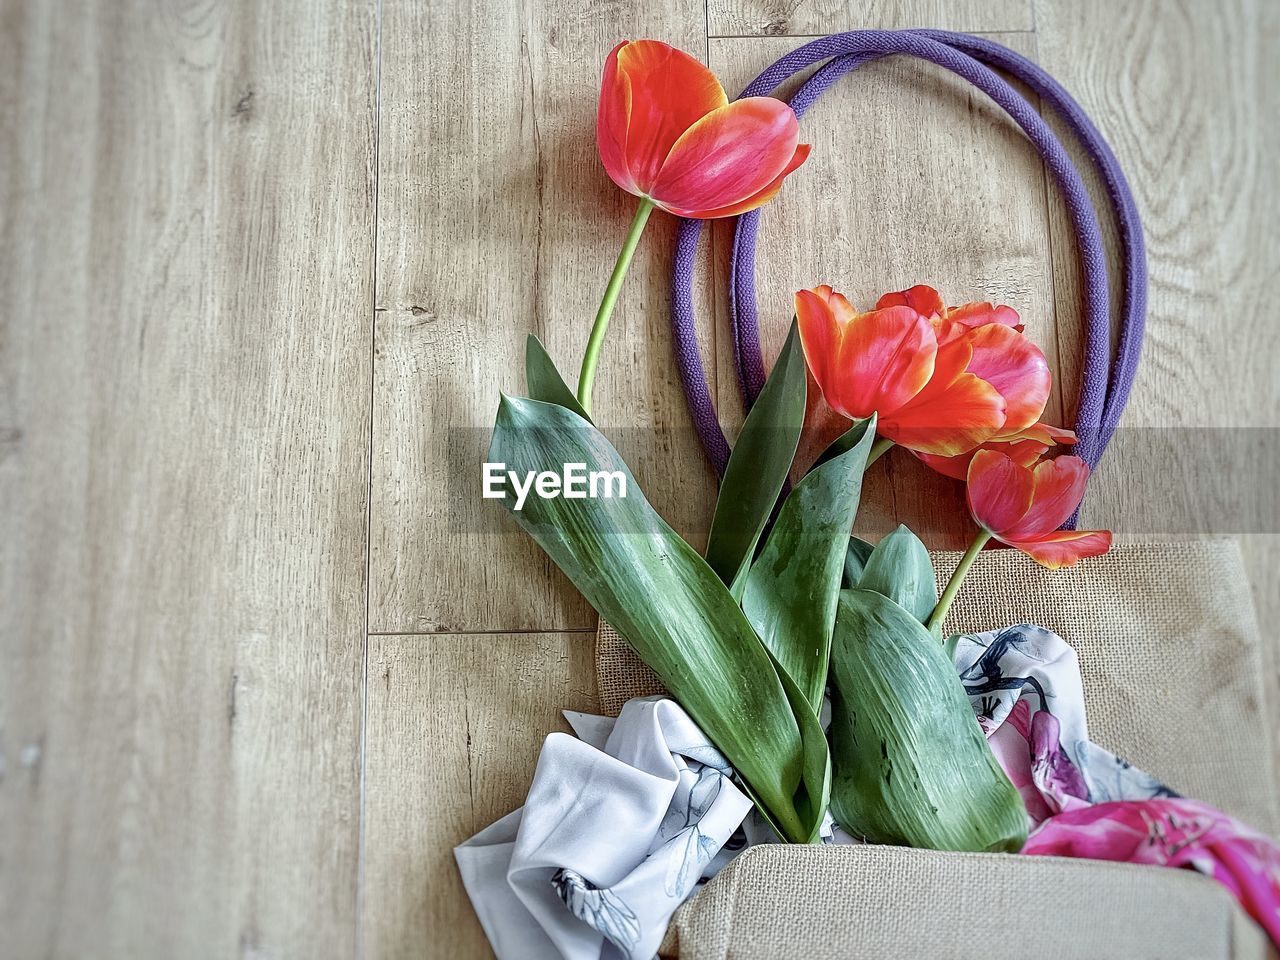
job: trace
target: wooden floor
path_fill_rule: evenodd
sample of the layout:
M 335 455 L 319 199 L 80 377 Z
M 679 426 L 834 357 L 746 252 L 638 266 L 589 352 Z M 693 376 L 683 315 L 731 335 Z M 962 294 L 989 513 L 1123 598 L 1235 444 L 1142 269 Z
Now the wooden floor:
M 524 334 L 535 330 L 571 371 L 633 204 L 606 180 L 593 151 L 595 97 L 602 60 L 619 38 L 658 37 L 708 59 L 732 92 L 805 35 L 856 27 L 937 26 L 986 33 L 1036 58 L 1073 90 L 1113 143 L 1133 181 L 1148 229 L 1152 285 L 1150 344 L 1127 422 L 1147 426 L 1280 426 L 1275 284 L 1280 262 L 1280 4 L 1267 0 L 784 0 L 657 0 L 588 4 L 494 0 L 188 0 L 11 0 L 0 4 L 0 947 L 11 958 L 453 958 L 489 955 L 452 865 L 451 846 L 520 803 L 541 740 L 564 708 L 591 708 L 594 615 L 528 542 L 476 496 L 478 469 L 500 389 L 520 390 Z M 815 155 L 764 216 L 762 295 L 770 350 L 779 347 L 792 288 L 830 279 L 863 301 L 924 279 L 956 298 L 1014 303 L 1065 377 L 1053 412 L 1070 416 L 1079 348 L 1076 260 L 1062 208 L 1031 148 L 988 102 L 930 67 L 892 60 L 848 78 L 804 122 Z M 655 216 L 614 321 L 597 389 L 597 407 L 656 506 L 696 542 L 708 522 L 713 482 L 689 431 L 671 355 L 666 287 L 673 223 Z M 965 529 L 956 490 L 892 456 L 873 481 L 863 521 L 873 536 L 898 517 L 952 547 Z M 738 417 L 723 318 L 724 230 L 707 260 L 702 338 L 728 422 Z M 1119 525 L 1144 499 L 1143 462 L 1100 477 L 1087 515 Z M 1280 618 L 1280 547 L 1264 534 L 1244 537 L 1264 625 Z

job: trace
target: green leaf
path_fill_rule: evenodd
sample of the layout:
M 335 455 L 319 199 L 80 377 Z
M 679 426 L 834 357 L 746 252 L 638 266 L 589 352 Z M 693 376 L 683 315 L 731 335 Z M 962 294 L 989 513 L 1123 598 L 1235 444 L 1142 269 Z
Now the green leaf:
M 749 563 L 779 496 L 794 458 L 804 420 L 807 388 L 804 361 L 799 345 L 795 322 L 766 384 L 751 409 L 729 459 L 720 488 L 706 549 L 707 562 L 726 585 L 742 585 L 741 574 Z
M 916 535 L 904 525 L 900 526 L 879 542 L 867 560 L 863 574 L 856 586 L 876 592 L 896 602 L 923 623 L 928 619 L 937 601 L 935 573 L 926 548 Z
M 583 463 L 587 472 L 608 471 L 622 475 L 626 494 L 619 498 L 544 499 L 531 494 L 518 512 L 510 495 L 501 501 L 598 611 L 657 674 L 669 690 L 736 768 L 789 840 L 804 842 L 810 830 L 793 805 L 805 766 L 801 732 L 773 663 L 732 596 L 710 567 L 649 505 L 619 454 L 595 428 L 563 406 L 503 396 L 488 457 L 523 477 L 530 472 L 561 471 L 566 463 Z
M 590 423 L 590 418 L 582 408 L 573 391 L 567 386 L 541 342 L 534 334 L 530 333 L 526 341 L 526 381 L 529 393 L 532 399 L 565 407 Z
M 857 423 L 833 443 L 813 469 L 795 486 L 785 503 L 758 559 L 751 567 L 742 599 L 743 610 L 763 643 L 800 690 L 815 712 L 820 708 L 826 683 L 831 639 L 839 590 L 849 543 L 849 532 L 857 512 L 864 468 L 875 434 L 875 417 Z
M 819 842 L 822 823 L 830 801 L 832 769 L 828 739 L 815 707 L 808 702 L 806 695 L 779 666 L 777 671 L 800 729 L 803 761 L 800 789 L 795 793 L 794 806 L 807 835 L 802 842 L 809 843 Z
M 804 695 L 785 672 L 779 669 L 778 674 L 798 722 L 801 734 L 803 761 L 801 783 L 795 795 L 794 806 L 803 828 L 793 842 L 814 843 L 820 842 L 820 830 L 830 802 L 831 774 L 830 752 L 826 732 L 817 714 L 806 700 Z M 783 832 L 747 784 L 746 792 L 756 804 L 767 823 L 779 837 L 786 838 Z
M 934 636 L 906 610 L 878 592 L 856 589 L 841 592 L 832 652 L 832 722 L 830 731 L 833 771 L 831 803 L 833 816 L 851 834 L 875 842 L 944 850 L 1017 852 L 1025 841 L 1028 821 L 1021 798 L 994 758 L 953 665 Z
M 866 562 L 874 549 L 874 545 L 855 536 L 851 537 L 844 564 L 844 573 L 843 586 L 847 588 L 857 586 L 862 578 Z

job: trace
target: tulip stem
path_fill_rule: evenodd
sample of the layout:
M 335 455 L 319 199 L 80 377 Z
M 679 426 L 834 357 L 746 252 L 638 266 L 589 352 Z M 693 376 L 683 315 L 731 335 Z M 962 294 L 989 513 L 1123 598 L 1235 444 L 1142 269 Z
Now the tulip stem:
M 894 441 L 884 436 L 879 436 L 874 442 L 869 454 L 864 471 L 868 469 L 890 449 L 894 446 Z
M 926 624 L 929 630 L 940 635 L 942 624 L 952 604 L 969 569 L 980 552 L 991 538 L 992 534 L 981 528 L 959 562 Z
M 594 321 L 582 363 L 577 390 L 577 398 L 584 411 L 591 414 L 591 395 L 597 365 L 610 317 L 617 301 L 622 284 L 654 204 L 652 200 L 642 198 L 634 216 L 625 241 L 616 262 Z

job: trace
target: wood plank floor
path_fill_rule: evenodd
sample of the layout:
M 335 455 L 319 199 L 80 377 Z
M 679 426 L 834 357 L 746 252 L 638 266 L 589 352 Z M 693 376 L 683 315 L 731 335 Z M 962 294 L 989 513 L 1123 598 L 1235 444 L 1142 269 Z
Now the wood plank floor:
M 478 497 L 478 470 L 500 390 L 519 391 L 524 334 L 536 331 L 565 371 L 573 371 L 632 205 L 601 172 L 592 127 L 600 64 L 619 38 L 660 37 L 709 61 L 732 91 L 805 36 L 837 29 L 936 26 L 985 33 L 1039 60 L 1077 96 L 1113 144 L 1133 182 L 1147 229 L 1152 281 L 1148 348 L 1127 423 L 1156 430 L 1250 426 L 1264 445 L 1280 424 L 1273 286 L 1280 259 L 1280 6 L 1268 0 L 875 0 L 625 0 L 615 3 L 392 0 L 0 3 L 0 927 L 5 958 L 452 958 L 490 955 L 453 870 L 450 847 L 520 803 L 542 739 L 564 708 L 591 709 L 594 614 L 526 539 Z M 1064 211 L 1030 145 L 985 99 L 933 67 L 891 60 L 844 79 L 804 122 L 815 156 L 764 215 L 760 287 L 766 348 L 778 349 L 793 287 L 830 279 L 861 298 L 926 279 L 957 297 L 1012 301 L 1063 377 L 1053 408 L 1069 419 L 1080 352 L 1077 263 Z M 666 296 L 673 223 L 653 218 L 611 329 L 597 387 L 599 415 L 657 507 L 696 544 L 705 534 L 714 484 L 690 430 L 671 353 Z M 873 535 L 905 520 L 942 548 L 965 536 L 959 495 L 906 458 L 889 457 L 871 481 L 864 520 Z M 1098 475 L 1085 516 L 1143 537 L 1156 479 L 1213 487 L 1212 457 L 1162 459 L 1137 442 Z M 699 335 L 727 427 L 739 422 L 722 288 L 729 233 L 718 227 L 703 252 Z M 1280 619 L 1280 542 L 1257 526 L 1241 528 L 1262 623 Z M 1280 648 L 1266 648 L 1273 721 L 1280 720 Z

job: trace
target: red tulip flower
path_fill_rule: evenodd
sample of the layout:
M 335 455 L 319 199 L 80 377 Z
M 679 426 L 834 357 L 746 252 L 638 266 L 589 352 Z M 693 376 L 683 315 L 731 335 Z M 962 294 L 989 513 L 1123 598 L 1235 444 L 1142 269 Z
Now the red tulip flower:
M 682 217 L 709 218 L 737 215 L 762 205 L 778 192 L 784 178 L 804 162 L 810 146 L 798 143 L 798 121 L 789 105 L 772 97 L 752 97 L 730 102 L 715 75 L 696 59 L 664 43 L 648 40 L 619 43 L 606 60 L 597 116 L 597 138 L 600 157 L 611 179 L 622 189 Z
M 983 548 L 993 538 L 1022 552 L 1050 570 L 1072 565 L 1082 558 L 1104 554 L 1111 548 L 1112 534 L 1107 531 L 1060 530 L 1061 525 L 1075 513 L 1081 501 L 1089 475 L 1089 466 L 1078 457 L 1068 456 L 1026 464 L 1001 450 L 979 450 L 973 454 L 968 470 L 967 496 L 970 512 L 981 529 L 959 561 L 927 622 L 928 629 L 940 632 L 947 613 L 967 573 Z
M 798 121 L 790 105 L 771 97 L 744 98 L 730 103 L 719 81 L 702 63 L 663 42 L 643 40 L 618 44 L 606 60 L 597 114 L 597 139 L 600 158 L 612 181 L 641 200 L 595 318 L 579 376 L 577 399 L 584 412 L 590 414 L 592 387 L 605 332 L 622 283 L 650 213 L 656 206 L 682 217 L 703 219 L 732 216 L 757 208 L 777 194 L 785 177 L 799 167 L 809 155 L 809 145 L 798 143 Z
M 1025 553 L 1040 564 L 1051 569 L 1072 565 L 1081 558 L 1105 554 L 1112 544 L 1112 534 L 1106 531 L 1082 531 L 1058 529 L 1077 509 L 1083 496 L 1089 473 L 1089 466 L 1078 457 L 1067 456 L 1041 461 L 1033 467 L 1022 465 L 1006 454 L 995 451 L 978 451 L 969 466 L 967 493 L 968 503 L 973 517 L 988 535 Z
M 945 311 L 935 291 L 922 286 L 883 298 L 877 310 L 859 314 L 846 299 L 826 285 L 795 294 L 796 315 L 807 362 L 829 406 L 854 420 L 878 413 L 878 432 L 888 440 L 920 453 L 950 458 L 964 454 L 989 441 L 1012 438 L 1038 421 L 1048 397 L 1051 381 L 1047 363 L 1040 350 L 1019 332 L 1016 312 L 979 303 Z

